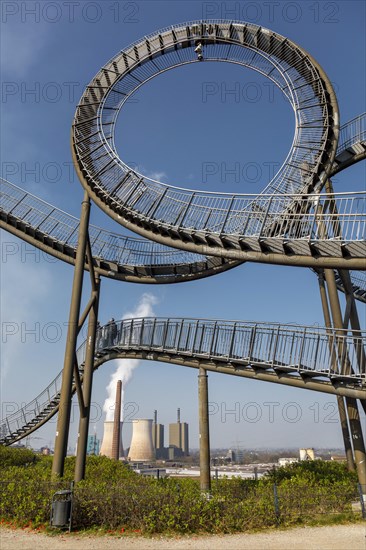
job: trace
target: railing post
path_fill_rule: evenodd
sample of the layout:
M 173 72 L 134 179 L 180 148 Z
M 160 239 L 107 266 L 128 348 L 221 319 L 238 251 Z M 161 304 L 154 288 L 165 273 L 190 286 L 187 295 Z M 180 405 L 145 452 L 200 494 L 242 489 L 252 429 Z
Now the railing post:
M 263 219 L 261 228 L 259 232 L 259 237 L 261 237 L 263 236 L 263 232 L 265 225 L 270 209 L 273 199 L 273 197 L 270 197 L 265 213 Z
M 202 344 L 205 332 L 206 326 L 204 323 L 202 323 L 201 328 L 201 336 L 199 345 L 199 349 L 198 352 L 201 353 L 202 353 Z
M 182 333 L 183 329 L 184 321 L 184 319 L 182 319 L 180 325 L 179 334 L 177 344 L 177 350 L 179 353 L 179 346 Z
M 298 364 L 298 368 L 300 372 L 301 365 L 301 362 L 304 350 L 305 344 L 306 334 L 307 330 L 305 326 L 303 333 L 299 355 Z
M 131 347 L 132 339 L 133 329 L 134 323 L 134 319 L 131 319 L 130 328 L 129 340 L 128 345 L 129 349 Z
M 209 357 L 213 356 L 212 355 L 213 350 L 214 346 L 214 343 L 216 336 L 217 321 L 216 320 L 213 326 L 213 330 L 212 337 L 210 344 L 209 353 Z
M 233 332 L 231 341 L 230 345 L 229 354 L 229 358 L 233 357 L 232 356 L 232 355 L 234 344 L 236 329 L 236 323 L 234 323 L 233 328 Z
M 166 348 L 166 342 L 168 331 L 170 319 L 167 319 L 165 322 L 164 330 L 162 338 L 162 347 L 164 351 Z
M 156 319 L 155 317 L 152 324 L 151 337 L 150 345 L 151 349 L 153 347 L 155 332 L 156 323 Z
M 195 327 L 194 338 L 193 336 L 192 347 L 192 354 L 194 354 L 195 343 L 196 341 L 197 334 L 199 323 L 199 321 L 196 321 Z
M 275 340 L 273 353 L 272 356 L 272 367 L 273 367 L 275 363 L 275 359 L 277 351 L 279 336 L 280 328 L 280 324 L 277 328 Z
M 248 360 L 250 363 L 252 355 L 255 343 L 255 339 L 256 335 L 257 325 L 254 325 L 251 332 L 249 345 L 248 354 Z

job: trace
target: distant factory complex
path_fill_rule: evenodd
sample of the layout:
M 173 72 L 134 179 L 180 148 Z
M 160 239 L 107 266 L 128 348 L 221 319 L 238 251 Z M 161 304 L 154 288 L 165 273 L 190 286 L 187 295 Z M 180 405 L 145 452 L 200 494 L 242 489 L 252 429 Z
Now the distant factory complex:
M 124 454 L 122 440 L 122 422 L 120 422 L 119 443 L 119 449 L 118 458 L 126 458 L 133 462 L 149 462 L 156 459 L 161 460 L 173 460 L 184 457 L 189 456 L 189 428 L 188 423 L 180 421 L 180 409 L 178 409 L 177 418 L 177 422 L 169 424 L 169 446 L 165 447 L 164 442 L 165 429 L 164 425 L 157 422 L 157 410 L 154 411 L 154 419 L 136 419 L 132 421 L 132 425 L 133 429 L 131 443 L 126 456 Z M 104 431 L 102 444 L 100 448 L 100 454 L 113 458 L 112 446 L 115 428 L 115 421 L 104 422 Z M 99 448 L 98 441 L 94 443 L 94 437 L 90 442 L 89 448 L 90 454 L 97 454 L 96 450 Z
M 100 454 L 111 458 L 120 459 L 126 458 L 132 462 L 150 462 L 156 459 L 165 460 L 173 460 L 187 456 L 189 456 L 189 428 L 188 423 L 180 422 L 180 407 L 177 411 L 177 422 L 169 424 L 169 447 L 164 447 L 164 425 L 157 422 L 157 410 L 154 411 L 154 419 L 136 419 L 132 421 L 133 430 L 131 443 L 126 457 L 123 450 L 122 436 L 121 407 L 121 398 L 122 382 L 118 381 L 116 389 L 116 396 L 114 421 L 105 421 L 103 439 L 100 449 Z M 99 446 L 99 441 L 93 436 L 90 440 L 88 448 L 90 454 L 98 454 Z

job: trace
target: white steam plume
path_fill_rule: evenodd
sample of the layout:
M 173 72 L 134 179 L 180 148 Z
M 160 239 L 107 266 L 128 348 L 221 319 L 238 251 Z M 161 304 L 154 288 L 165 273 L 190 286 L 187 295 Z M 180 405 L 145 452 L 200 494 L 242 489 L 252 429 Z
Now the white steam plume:
M 103 405 L 103 409 L 106 414 L 106 421 L 113 421 L 114 417 L 115 399 L 117 381 L 122 380 L 121 418 L 123 421 L 123 410 L 125 386 L 131 378 L 133 370 L 139 365 L 140 361 L 128 359 L 126 360 L 116 360 L 117 364 L 117 368 L 113 374 L 107 388 L 108 395 Z M 122 319 L 127 319 L 149 317 L 154 316 L 153 306 L 158 302 L 157 297 L 148 293 L 144 293 L 141 298 L 135 310 L 124 314 Z

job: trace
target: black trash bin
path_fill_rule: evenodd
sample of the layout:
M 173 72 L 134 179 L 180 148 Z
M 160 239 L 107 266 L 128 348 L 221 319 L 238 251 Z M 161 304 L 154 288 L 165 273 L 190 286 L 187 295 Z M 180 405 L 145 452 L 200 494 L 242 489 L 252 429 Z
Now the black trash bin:
M 56 492 L 53 496 L 51 508 L 51 514 L 50 523 L 51 527 L 66 528 L 71 529 L 72 502 L 72 490 L 64 490 Z

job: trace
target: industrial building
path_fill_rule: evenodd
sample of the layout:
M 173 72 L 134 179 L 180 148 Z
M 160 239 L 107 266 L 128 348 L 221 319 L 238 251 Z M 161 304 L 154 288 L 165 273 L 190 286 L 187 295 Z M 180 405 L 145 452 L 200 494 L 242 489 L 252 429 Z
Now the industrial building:
M 299 451 L 300 461 L 311 460 L 315 460 L 315 453 L 313 448 L 300 448 Z
M 238 449 L 232 450 L 234 449 L 229 449 L 226 455 L 227 460 L 231 463 L 234 464 L 234 463 L 239 464 L 244 462 L 245 455 L 245 451 L 242 449 L 236 448 Z
M 100 449 L 100 441 L 97 437 L 95 433 L 94 435 L 90 435 L 88 436 L 87 449 L 87 455 L 99 455 Z
M 188 424 L 180 421 L 180 407 L 177 410 L 177 422 L 175 423 L 169 424 L 169 459 L 173 459 L 182 456 L 189 456 L 189 433 Z

